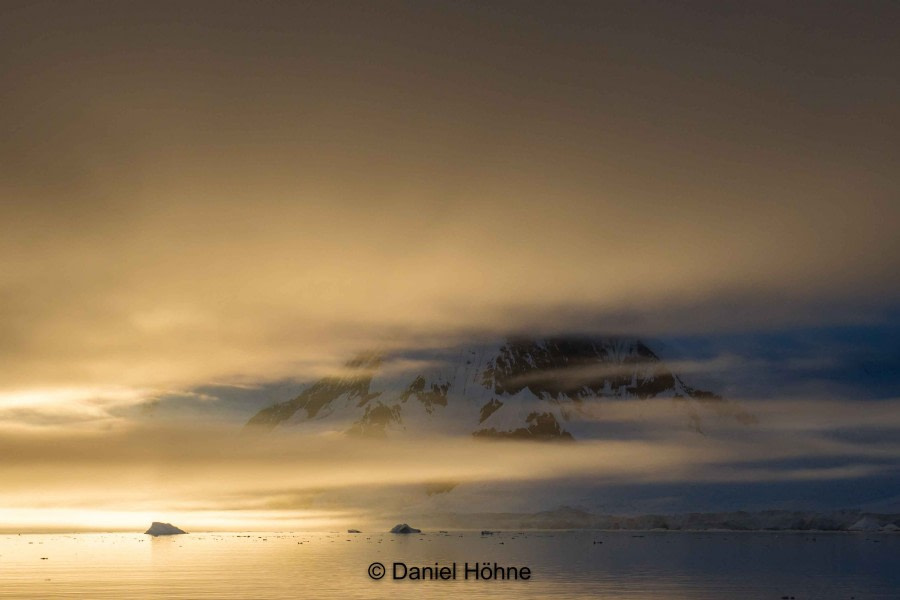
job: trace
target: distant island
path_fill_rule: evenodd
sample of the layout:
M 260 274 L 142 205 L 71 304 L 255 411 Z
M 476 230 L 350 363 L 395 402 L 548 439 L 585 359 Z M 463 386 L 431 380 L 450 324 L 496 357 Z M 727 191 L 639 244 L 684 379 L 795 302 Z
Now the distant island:
M 557 509 L 533 513 L 448 513 L 429 515 L 428 520 L 434 527 L 495 530 L 552 529 L 645 530 L 666 530 L 681 531 L 704 530 L 755 531 L 841 531 L 900 532 L 900 514 L 886 514 L 849 510 L 829 512 L 813 512 L 782 510 L 769 510 L 752 512 L 742 511 L 710 513 L 656 514 L 625 516 L 597 514 L 571 507 L 561 507 Z
M 157 522 L 153 522 L 148 530 L 144 533 L 155 537 L 158 536 L 162 536 L 186 534 L 187 532 L 169 523 Z

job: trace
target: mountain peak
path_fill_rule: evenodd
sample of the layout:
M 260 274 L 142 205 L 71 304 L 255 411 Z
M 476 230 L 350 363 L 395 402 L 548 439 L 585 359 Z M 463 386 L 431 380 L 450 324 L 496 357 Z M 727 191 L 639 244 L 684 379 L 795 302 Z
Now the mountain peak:
M 261 410 L 247 424 L 266 428 L 298 426 L 309 430 L 343 431 L 351 435 L 386 436 L 402 432 L 417 433 L 437 432 L 503 439 L 566 440 L 590 436 L 589 431 L 577 436 L 575 430 L 588 430 L 594 408 L 602 402 L 667 397 L 688 408 L 688 426 L 700 431 L 700 417 L 694 406 L 715 403 L 720 410 L 727 405 L 719 395 L 689 387 L 641 340 L 621 337 L 563 337 L 541 338 L 516 337 L 499 341 L 434 351 L 431 360 L 415 362 L 419 371 L 385 369 L 392 358 L 372 353 L 362 354 L 347 362 L 341 374 L 316 380 L 294 398 Z M 740 410 L 731 410 L 742 422 L 753 418 Z

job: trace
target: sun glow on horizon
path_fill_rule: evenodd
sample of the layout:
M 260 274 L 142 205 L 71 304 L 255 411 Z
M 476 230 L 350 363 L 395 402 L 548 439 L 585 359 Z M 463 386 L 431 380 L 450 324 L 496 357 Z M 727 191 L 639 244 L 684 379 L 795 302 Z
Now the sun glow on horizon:
M 351 514 L 337 511 L 295 510 L 227 510 L 223 511 L 205 510 L 166 510 L 154 512 L 143 510 L 136 511 L 87 508 L 0 508 L 0 532 L 9 533 L 42 532 L 126 532 L 143 533 L 153 521 L 170 522 L 189 532 L 218 531 L 313 531 L 333 529 L 350 522 L 358 524 L 360 519 L 353 519 Z

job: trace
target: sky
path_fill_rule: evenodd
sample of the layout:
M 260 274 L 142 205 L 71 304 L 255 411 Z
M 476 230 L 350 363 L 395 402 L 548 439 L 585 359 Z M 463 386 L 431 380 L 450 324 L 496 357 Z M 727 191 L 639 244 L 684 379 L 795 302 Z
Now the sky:
M 868 419 L 854 401 L 889 403 L 898 397 L 900 309 L 900 180 L 900 106 L 898 6 L 891 2 L 319 2 L 6 2 L 0 5 L 0 307 L 0 431 L 11 448 L 1 469 L 29 464 L 27 440 L 115 439 L 113 445 L 139 439 L 141 408 L 165 404 L 191 424 L 204 412 L 212 422 L 239 423 L 267 403 L 283 399 L 364 348 L 446 348 L 472 336 L 515 332 L 632 334 L 657 340 L 665 358 L 693 365 L 696 379 L 736 398 L 766 402 L 781 394 L 797 404 L 820 398 L 851 422 Z M 33 502 L 9 492 L 3 505 L 25 511 Z

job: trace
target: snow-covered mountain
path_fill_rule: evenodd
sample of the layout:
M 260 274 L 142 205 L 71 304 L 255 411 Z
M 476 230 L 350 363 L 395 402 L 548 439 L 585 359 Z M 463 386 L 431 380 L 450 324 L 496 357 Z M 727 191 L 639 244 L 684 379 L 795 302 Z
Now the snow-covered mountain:
M 685 425 L 700 431 L 703 408 L 713 408 L 717 414 L 726 413 L 743 422 L 753 421 L 751 416 L 714 394 L 689 387 L 642 341 L 629 338 L 516 338 L 429 352 L 419 351 L 412 356 L 368 354 L 352 359 L 340 374 L 319 379 L 292 399 L 261 410 L 247 425 L 266 428 L 298 426 L 310 431 L 344 431 L 350 434 L 369 436 L 435 432 L 497 438 L 570 440 L 601 435 L 603 408 L 611 402 L 637 402 L 651 398 L 670 398 L 675 410 L 683 411 Z

